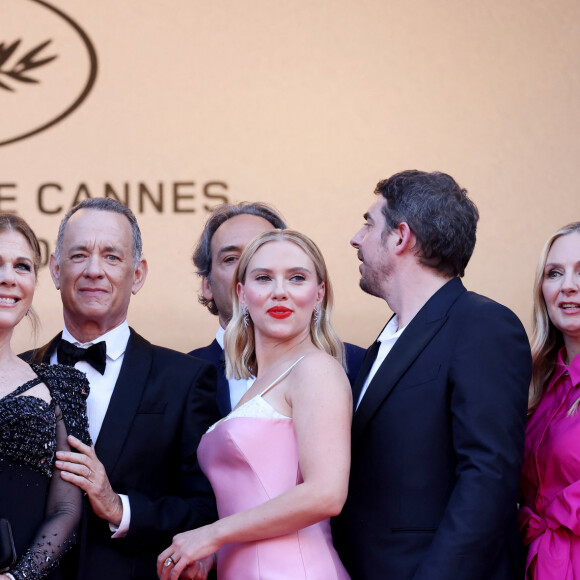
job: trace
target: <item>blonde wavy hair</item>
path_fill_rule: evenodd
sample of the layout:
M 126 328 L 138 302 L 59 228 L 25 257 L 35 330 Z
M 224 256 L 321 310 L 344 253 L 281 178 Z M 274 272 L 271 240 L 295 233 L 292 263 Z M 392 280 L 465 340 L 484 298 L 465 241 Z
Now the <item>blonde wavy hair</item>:
M 533 412 L 538 405 L 545 391 L 555 367 L 558 352 L 564 344 L 562 333 L 554 325 L 549 317 L 542 289 L 548 255 L 555 241 L 560 237 L 574 233 L 580 233 L 580 222 L 573 222 L 561 228 L 549 238 L 543 248 L 536 273 L 533 295 L 533 328 L 531 340 L 531 346 L 533 365 L 532 381 L 530 387 L 528 407 L 528 413 Z M 579 397 L 568 411 L 568 415 L 575 414 L 580 404 Z
M 251 259 L 264 244 L 287 241 L 293 243 L 304 251 L 314 264 L 318 282 L 325 284 L 325 292 L 320 308 L 320 315 L 317 322 L 313 315 L 310 324 L 310 337 L 315 346 L 334 357 L 345 367 L 344 345 L 339 338 L 330 321 L 333 302 L 333 293 L 324 259 L 319 249 L 311 239 L 297 231 L 276 229 L 262 233 L 251 241 L 240 256 L 234 279 L 233 304 L 233 315 L 225 330 L 224 345 L 226 360 L 226 377 L 239 379 L 257 375 L 258 368 L 255 350 L 254 328 L 251 317 L 245 325 L 243 312 L 235 289 L 238 283 L 245 284 L 248 265 Z

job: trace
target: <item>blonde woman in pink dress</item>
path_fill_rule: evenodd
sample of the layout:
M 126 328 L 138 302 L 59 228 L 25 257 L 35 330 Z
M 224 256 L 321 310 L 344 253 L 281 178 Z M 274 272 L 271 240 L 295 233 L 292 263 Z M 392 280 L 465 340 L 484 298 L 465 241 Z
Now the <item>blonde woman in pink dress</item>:
M 323 258 L 313 241 L 298 232 L 274 230 L 260 235 L 251 242 L 241 256 L 236 275 L 237 284 L 233 318 L 226 329 L 225 344 L 228 377 L 257 378 L 236 408 L 203 436 L 198 451 L 199 461 L 215 492 L 220 519 L 213 524 L 178 535 L 158 559 L 158 571 L 162 580 L 184 578 L 205 579 L 216 555 L 218 580 L 347 580 L 348 576 L 332 545 L 329 518 L 340 512 L 347 496 L 350 455 L 351 391 L 342 363 L 344 356 L 343 346 L 330 324 L 331 288 Z
M 526 566 L 526 578 L 532 580 L 574 580 L 580 578 L 580 308 L 580 221 L 564 227 L 554 234 L 545 245 L 537 272 L 534 296 L 534 330 L 532 338 L 533 372 L 523 471 L 521 481 L 521 500 L 520 523 L 524 544 L 528 546 Z

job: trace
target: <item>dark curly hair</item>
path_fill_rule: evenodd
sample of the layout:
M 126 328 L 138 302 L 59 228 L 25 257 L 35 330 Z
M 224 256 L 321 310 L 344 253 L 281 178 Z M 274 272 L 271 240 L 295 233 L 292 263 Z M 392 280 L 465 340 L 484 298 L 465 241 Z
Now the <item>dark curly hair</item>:
M 382 195 L 388 202 L 383 211 L 387 226 L 386 234 L 403 222 L 407 223 L 417 239 L 418 246 L 416 250 L 420 263 L 450 277 L 463 276 L 474 249 L 476 240 L 476 230 L 479 214 L 476 206 L 469 198 L 465 189 L 461 188 L 453 178 L 447 174 L 440 172 L 429 173 L 416 170 L 408 170 L 396 174 L 378 183 L 374 193 Z

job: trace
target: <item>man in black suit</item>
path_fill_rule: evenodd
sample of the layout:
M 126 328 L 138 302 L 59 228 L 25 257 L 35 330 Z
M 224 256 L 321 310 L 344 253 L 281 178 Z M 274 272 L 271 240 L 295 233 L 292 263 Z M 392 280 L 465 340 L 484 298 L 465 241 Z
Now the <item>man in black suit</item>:
M 516 521 L 516 502 L 523 449 L 528 387 L 531 375 L 531 356 L 525 331 L 514 313 L 488 298 L 466 291 L 460 279 L 474 249 L 478 211 L 463 189 L 447 174 L 405 171 L 379 183 L 375 191 L 378 197 L 365 216 L 366 223 L 351 241 L 360 259 L 361 289 L 386 301 L 394 315 L 367 354 L 353 389 L 355 410 L 352 428 L 352 464 L 348 499 L 341 515 L 333 523 L 333 538 L 338 551 L 353 579 L 434 580 L 509 580 L 523 577 L 519 536 Z
M 129 209 L 112 199 L 95 198 L 86 200 L 69 211 L 60 226 L 55 254 L 50 257 L 50 271 L 63 303 L 64 331 L 43 348 L 23 356 L 44 362 L 72 364 L 87 374 L 91 389 L 88 401 L 89 429 L 95 445 L 91 448 L 71 437 L 70 444 L 77 452 L 57 453 L 57 467 L 62 470 L 61 477 L 83 489 L 90 505 L 81 526 L 78 550 L 62 562 L 66 578 L 82 580 L 156 580 L 156 556 L 170 543 L 174 534 L 215 520 L 215 506 L 210 486 L 197 466 L 196 451 L 200 438 L 209 425 L 219 418 L 215 397 L 215 369 L 211 365 L 183 354 L 151 344 L 129 327 L 126 320 L 131 294 L 136 294 L 144 284 L 148 265 L 142 257 L 141 235 L 134 215 Z
M 257 235 L 276 228 L 285 230 L 286 224 L 278 212 L 271 206 L 258 202 L 242 202 L 238 204 L 223 204 L 217 207 L 207 221 L 193 255 L 193 262 L 202 281 L 199 301 L 213 314 L 218 316 L 220 325 L 214 340 L 210 345 L 193 350 L 188 354 L 213 363 L 218 371 L 217 401 L 222 416 L 227 415 L 238 402 L 246 391 L 253 383 L 253 379 L 227 379 L 225 375 L 225 357 L 223 347 L 224 330 L 232 315 L 232 303 L 233 281 L 239 257 L 249 242 Z M 353 382 L 364 355 L 364 349 L 345 342 L 345 348 L 349 379 Z

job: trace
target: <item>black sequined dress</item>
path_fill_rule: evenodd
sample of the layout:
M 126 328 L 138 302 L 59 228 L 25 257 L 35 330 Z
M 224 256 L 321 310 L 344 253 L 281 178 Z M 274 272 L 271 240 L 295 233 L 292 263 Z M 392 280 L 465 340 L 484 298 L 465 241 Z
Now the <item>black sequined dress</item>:
M 86 399 L 89 389 L 88 382 L 84 374 L 71 367 L 58 365 L 30 364 L 37 377 L 27 382 L 0 400 L 0 516 L 8 519 L 12 526 L 18 561 L 14 568 L 8 571 L 18 580 L 30 580 L 44 577 L 54 570 L 60 559 L 74 542 L 82 508 L 82 491 L 63 481 L 58 472 L 53 475 L 55 452 L 66 444 L 67 434 L 71 434 L 90 445 L 86 408 Z M 50 403 L 26 393 L 30 389 L 41 382 L 47 386 L 51 395 Z

